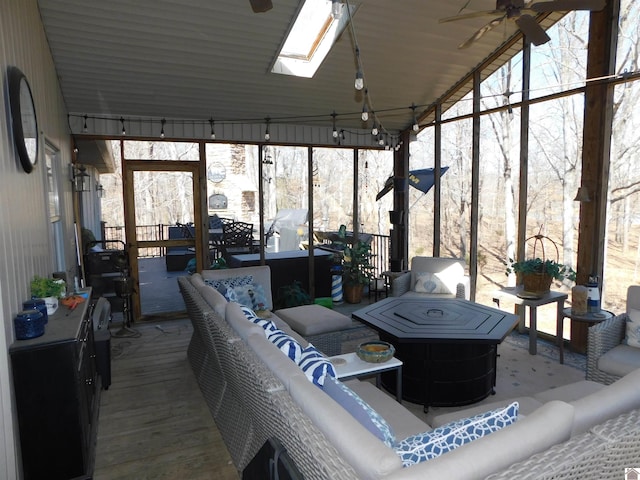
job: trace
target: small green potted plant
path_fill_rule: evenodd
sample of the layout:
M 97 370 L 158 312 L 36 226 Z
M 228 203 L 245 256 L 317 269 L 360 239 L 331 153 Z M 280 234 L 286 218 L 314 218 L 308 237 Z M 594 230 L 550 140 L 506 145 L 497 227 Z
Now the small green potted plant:
M 510 259 L 510 263 L 507 267 L 506 274 L 516 273 L 517 279 L 517 283 L 522 284 L 524 293 L 534 296 L 540 296 L 549 291 L 552 280 L 564 281 L 565 280 L 575 281 L 576 273 L 571 267 L 553 260 L 536 257 L 518 262 Z
M 361 299 L 363 287 L 369 284 L 374 275 L 373 271 L 375 267 L 370 262 L 372 255 L 370 251 L 370 244 L 359 240 L 355 245 L 351 246 L 346 245 L 344 249 L 343 272 L 344 296 L 346 301 L 350 303 L 359 303 Z
M 59 299 L 66 293 L 66 286 L 64 281 L 60 279 L 47 278 L 36 275 L 31 281 L 30 285 L 32 298 L 43 298 L 47 307 L 47 314 L 52 315 L 57 310 L 59 303 Z

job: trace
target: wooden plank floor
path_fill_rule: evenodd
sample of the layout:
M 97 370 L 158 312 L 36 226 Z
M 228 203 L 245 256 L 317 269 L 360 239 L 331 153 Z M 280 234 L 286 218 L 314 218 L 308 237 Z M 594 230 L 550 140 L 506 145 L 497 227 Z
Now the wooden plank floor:
M 186 352 L 192 329 L 188 319 L 149 324 L 133 324 L 142 335 L 138 338 L 112 338 L 112 384 L 107 391 L 102 390 L 96 453 L 95 480 L 132 479 L 185 479 L 196 480 L 205 479 L 236 480 L 240 478 L 205 403 L 187 359 Z M 111 326 L 112 333 L 119 331 L 117 326 Z

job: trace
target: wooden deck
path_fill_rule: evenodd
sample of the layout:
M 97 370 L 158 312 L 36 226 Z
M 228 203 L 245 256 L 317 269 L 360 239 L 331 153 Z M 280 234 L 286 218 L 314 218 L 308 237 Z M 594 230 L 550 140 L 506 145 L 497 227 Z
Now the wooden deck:
M 142 335 L 138 338 L 112 338 L 112 386 L 101 394 L 95 474 L 95 480 L 142 479 L 238 480 L 239 476 L 205 403 L 186 357 L 186 352 L 192 329 L 189 320 L 172 320 L 161 324 L 143 323 L 134 326 Z

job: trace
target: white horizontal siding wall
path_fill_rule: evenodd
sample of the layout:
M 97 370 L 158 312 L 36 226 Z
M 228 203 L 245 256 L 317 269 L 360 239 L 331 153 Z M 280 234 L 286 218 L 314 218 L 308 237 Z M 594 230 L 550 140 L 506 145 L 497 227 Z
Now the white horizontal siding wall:
M 53 257 L 46 194 L 44 148 L 45 139 L 60 150 L 61 167 L 65 169 L 70 160 L 70 148 L 65 105 L 59 89 L 56 73 L 41 23 L 36 0 L 0 0 L 0 59 L 3 99 L 0 120 L 0 317 L 2 324 L 0 331 L 0 479 L 17 479 L 20 474 L 17 437 L 17 424 L 13 399 L 11 374 L 8 365 L 8 348 L 14 340 L 13 320 L 23 301 L 29 298 L 29 283 L 34 274 L 51 275 L 53 268 Z M 40 155 L 38 163 L 31 174 L 26 174 L 21 167 L 15 151 L 11 134 L 7 78 L 7 66 L 16 66 L 24 72 L 30 84 L 34 98 L 40 134 Z M 72 273 L 75 260 L 73 236 L 72 202 L 69 182 L 62 182 L 62 204 L 65 233 L 70 240 L 65 242 L 67 270 Z

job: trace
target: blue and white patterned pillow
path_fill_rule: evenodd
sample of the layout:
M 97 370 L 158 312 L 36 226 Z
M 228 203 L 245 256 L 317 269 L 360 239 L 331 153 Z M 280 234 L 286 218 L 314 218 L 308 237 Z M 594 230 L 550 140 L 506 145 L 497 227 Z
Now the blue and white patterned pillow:
M 204 279 L 205 283 L 220 291 L 220 286 L 229 287 L 234 287 L 243 285 L 247 285 L 253 282 L 253 275 L 246 275 L 244 276 L 239 276 L 220 279 Z
M 428 272 L 422 272 L 417 275 L 414 292 L 437 294 L 450 294 L 454 293 L 449 288 L 442 280 L 439 275 Z
M 286 355 L 292 360 L 297 363 L 300 361 L 302 353 L 302 348 L 298 342 L 289 335 L 280 330 L 277 329 L 272 331 L 266 332 L 268 340 L 270 340 L 275 345 Z
M 309 380 L 318 386 L 322 387 L 326 376 L 328 375 L 335 378 L 336 374 L 332 364 L 310 343 L 309 343 L 307 347 L 303 350 L 298 364 Z
M 514 402 L 508 406 L 447 424 L 428 432 L 408 437 L 395 445 L 395 451 L 400 457 L 405 467 L 424 461 L 432 459 L 472 441 L 499 430 L 513 423 L 517 418 L 519 406 L 518 402 Z
M 352 390 L 340 381 L 334 378 L 325 378 L 323 389 L 328 395 L 340 405 L 368 430 L 385 443 L 388 447 L 393 448 L 395 444 L 395 436 L 389 424 L 373 409 L 360 397 Z
M 262 327 L 265 331 L 265 336 L 269 337 L 269 334 L 275 331 L 279 331 L 273 322 L 261 318 L 249 307 L 240 304 L 240 309 L 248 320 Z

